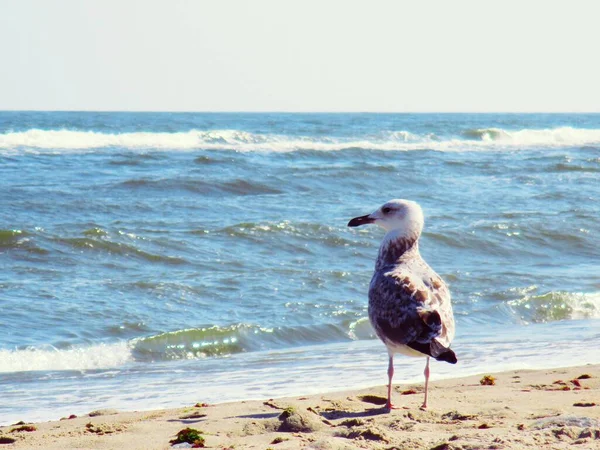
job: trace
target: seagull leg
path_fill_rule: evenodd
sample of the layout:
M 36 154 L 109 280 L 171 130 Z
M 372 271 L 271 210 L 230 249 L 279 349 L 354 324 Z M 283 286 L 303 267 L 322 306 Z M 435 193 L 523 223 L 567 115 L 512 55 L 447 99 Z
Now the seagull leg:
M 428 356 L 427 359 L 426 365 L 424 370 L 425 382 L 425 390 L 424 401 L 421 407 L 421 409 L 425 409 L 427 408 L 428 388 L 428 384 L 430 372 L 429 365 L 430 359 Z
M 392 380 L 394 372 L 393 361 L 393 357 L 391 354 L 389 358 L 388 373 L 389 382 L 388 385 L 388 398 L 387 402 L 386 407 L 389 411 L 396 408 L 392 405 L 391 398 L 392 384 Z

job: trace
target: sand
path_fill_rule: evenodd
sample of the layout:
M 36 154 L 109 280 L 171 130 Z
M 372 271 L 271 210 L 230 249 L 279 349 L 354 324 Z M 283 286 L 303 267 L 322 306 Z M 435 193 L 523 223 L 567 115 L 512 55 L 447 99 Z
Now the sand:
M 522 370 L 493 374 L 495 385 L 483 385 L 479 382 L 485 374 L 458 379 L 431 382 L 428 411 L 421 410 L 423 384 L 399 385 L 394 386 L 394 401 L 398 409 L 388 413 L 378 403 L 385 400 L 385 385 L 363 390 L 340 392 L 300 397 L 205 405 L 200 398 L 191 400 L 189 407 L 167 410 L 135 412 L 98 411 L 86 416 L 51 422 L 0 427 L 0 442 L 14 440 L 12 444 L 0 444 L 0 448 L 31 449 L 169 449 L 178 431 L 190 427 L 201 431 L 207 448 L 228 449 L 417 449 L 568 449 L 600 449 L 600 365 L 537 371 Z M 25 426 L 34 431 L 17 430 Z

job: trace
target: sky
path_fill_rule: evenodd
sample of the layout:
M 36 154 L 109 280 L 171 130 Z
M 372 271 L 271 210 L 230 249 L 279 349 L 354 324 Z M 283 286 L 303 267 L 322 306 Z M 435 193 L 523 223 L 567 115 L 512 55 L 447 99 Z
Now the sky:
M 592 1 L 535 1 L 319 0 L 167 0 L 0 0 L 0 110 L 201 111 L 355 111 L 381 112 L 600 111 L 599 3 Z

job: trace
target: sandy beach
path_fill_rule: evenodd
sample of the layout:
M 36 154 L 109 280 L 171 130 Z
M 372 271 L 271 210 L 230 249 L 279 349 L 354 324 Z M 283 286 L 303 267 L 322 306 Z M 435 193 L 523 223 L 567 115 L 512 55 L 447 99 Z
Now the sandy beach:
M 430 405 L 427 411 L 421 410 L 423 384 L 394 385 L 394 398 L 397 409 L 389 413 L 379 404 L 385 401 L 385 385 L 362 390 L 328 393 L 310 396 L 207 405 L 200 399 L 191 399 L 188 407 L 178 409 L 136 412 L 93 411 L 89 415 L 36 424 L 21 423 L 0 428 L 0 440 L 4 448 L 85 449 L 168 449 L 180 430 L 190 428 L 198 430 L 207 448 L 313 449 L 510 449 L 527 448 L 566 449 L 576 444 L 579 449 L 600 448 L 600 364 L 577 367 L 536 371 L 513 371 L 431 382 Z M 485 375 L 491 375 L 491 384 L 482 384 Z

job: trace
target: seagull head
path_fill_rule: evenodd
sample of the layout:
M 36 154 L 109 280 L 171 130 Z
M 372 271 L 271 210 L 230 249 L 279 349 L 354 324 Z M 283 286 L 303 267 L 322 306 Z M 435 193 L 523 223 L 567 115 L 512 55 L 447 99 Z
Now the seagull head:
M 418 238 L 421 233 L 424 223 L 424 218 L 422 210 L 418 203 L 409 200 L 399 199 L 394 199 L 387 202 L 372 213 L 367 215 L 356 217 L 350 220 L 348 224 L 349 227 L 355 227 L 367 224 L 376 224 L 382 227 L 388 232 L 394 231 L 399 237 L 404 238 L 413 237 Z

